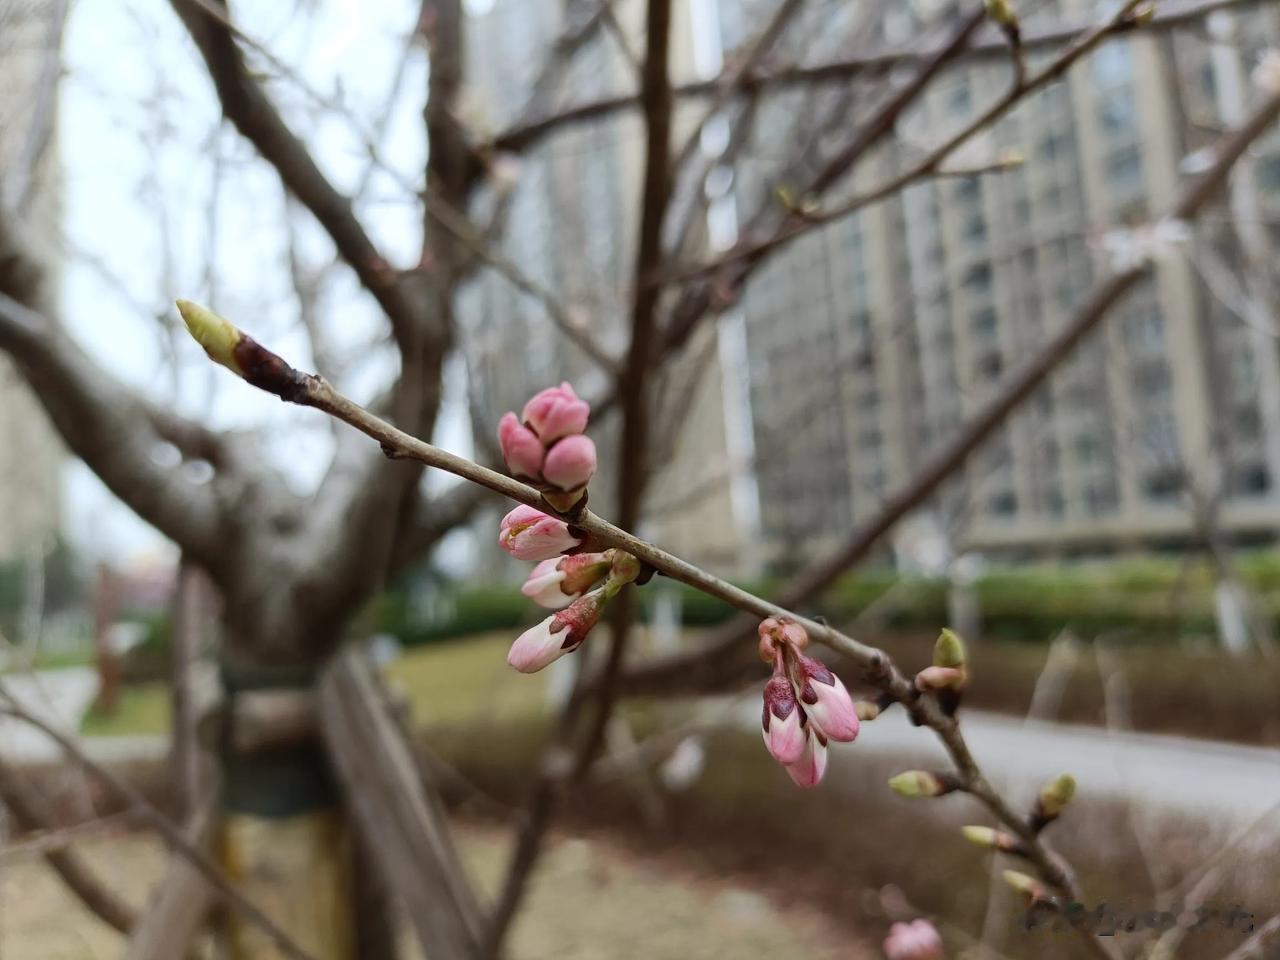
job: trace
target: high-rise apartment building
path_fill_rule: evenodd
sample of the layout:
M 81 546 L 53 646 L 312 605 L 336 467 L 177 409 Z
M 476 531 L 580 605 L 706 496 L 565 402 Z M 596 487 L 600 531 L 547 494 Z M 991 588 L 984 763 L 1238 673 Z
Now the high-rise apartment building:
M 1213 25 L 1220 39 L 1207 43 L 1195 33 L 1142 36 L 1107 43 L 1062 81 L 1046 87 L 997 124 L 980 147 L 1021 152 L 1026 163 L 1005 173 L 920 181 L 892 199 L 811 233 L 760 269 L 745 295 L 756 447 L 773 446 L 779 455 L 757 461 L 764 535 L 775 560 L 785 563 L 874 513 L 885 493 L 900 484 L 992 394 L 1006 372 L 1037 350 L 1077 305 L 1106 266 L 1092 242 L 1104 232 L 1160 217 L 1196 163 L 1196 152 L 1245 108 L 1248 72 L 1261 49 L 1280 40 L 1280 9 L 1261 4 Z M 1220 522 L 1240 537 L 1272 539 L 1280 529 L 1280 413 L 1276 333 L 1240 308 L 1243 246 L 1251 248 L 1257 289 L 1275 291 L 1279 228 L 1259 229 L 1280 203 L 1280 131 L 1263 141 L 1236 178 L 1249 199 L 1232 204 L 1241 221 L 1233 224 L 1220 206 L 1184 248 L 1175 251 L 978 454 L 936 502 L 958 545 L 1010 554 L 1083 552 L 1188 542 L 1193 518 L 1184 498 L 1186 470 L 1211 486 L 1216 463 L 1225 496 Z M 1009 64 L 987 61 L 951 68 L 899 122 L 896 139 L 862 167 L 852 189 L 875 185 L 966 124 L 1008 88 Z M 737 166 L 740 207 L 748 211 L 786 175 L 770 144 L 808 142 L 820 154 L 824 101 L 846 96 L 856 118 L 876 92 L 853 87 L 823 94 L 798 111 L 794 93 L 772 98 L 761 107 L 755 143 Z M 816 5 L 789 31 L 783 56 L 818 59 L 847 15 L 840 4 Z M 744 43 L 759 21 L 745 1 L 721 4 L 726 47 Z M 879 25 L 884 42 L 899 45 L 929 28 L 903 4 Z M 1034 6 L 1038 16 L 1079 23 L 1099 15 L 1093 4 L 1064 0 Z M 1043 50 L 1030 57 L 1033 67 L 1054 55 Z
M 923 179 L 890 199 L 811 232 L 767 260 L 754 274 L 741 301 L 746 343 L 745 371 L 715 364 L 685 418 L 692 456 L 682 462 L 673 494 L 690 489 L 689 472 L 726 460 L 721 376 L 747 378 L 764 558 L 780 565 L 798 562 L 869 516 L 1065 321 L 1108 265 L 1097 241 L 1107 232 L 1157 219 L 1195 168 L 1198 153 L 1247 106 L 1249 72 L 1261 49 L 1280 44 L 1280 9 L 1261 3 L 1219 16 L 1210 29 L 1133 34 L 1107 43 L 1058 81 L 1033 95 L 956 158 L 957 166 L 1017 150 L 1026 162 L 1003 173 Z M 1280 137 L 1264 138 L 1240 169 L 1231 193 L 1082 346 L 936 497 L 933 506 L 958 546 L 1008 555 L 1069 554 L 1188 543 L 1195 535 L 1185 496 L 1188 472 L 1207 489 L 1222 484 L 1221 525 L 1240 538 L 1272 539 L 1280 528 L 1280 380 L 1275 311 L 1248 309 L 1276 287 L 1280 243 Z M 644 131 L 635 113 L 559 132 L 526 157 L 509 203 L 506 252 L 539 281 L 575 306 L 608 350 L 624 349 Z M 813 173 L 901 76 L 890 74 L 769 93 L 756 106 L 750 141 L 735 161 L 728 200 L 739 220 Z M 591 362 L 553 333 L 542 309 L 489 275 L 465 293 L 476 350 L 470 361 L 488 424 L 542 383 L 567 375 L 588 393 L 605 382 Z M 893 136 L 862 163 L 835 196 L 876 186 L 963 126 L 1008 89 L 1010 63 L 986 57 L 949 67 L 900 120 Z M 560 21 L 555 3 L 501 0 L 470 24 L 470 65 L 491 128 L 512 124 Z M 773 63 L 810 62 L 946 36 L 947 3 L 894 4 L 870 24 L 857 4 L 814 0 L 803 5 L 769 55 Z M 681 76 L 691 70 L 690 15 L 710 19 L 725 52 L 743 49 L 777 6 L 765 0 L 708 0 L 677 5 L 674 62 Z M 732 562 L 733 503 L 724 485 L 663 531 L 672 546 Z M 579 55 L 564 90 L 577 101 L 634 89 L 635 77 L 612 32 L 602 30 Z M 1026 6 L 1024 24 L 1090 21 L 1104 12 L 1088 0 L 1047 0 Z M 625 36 L 642 36 L 642 3 L 617 4 Z M 1027 57 L 1033 69 L 1055 55 L 1042 49 Z M 601 462 L 611 461 L 606 430 Z
M 53 270 L 56 260 L 53 225 L 58 215 L 56 149 L 42 133 L 47 118 L 40 115 L 55 108 L 46 85 L 60 74 L 60 64 L 46 55 L 53 38 L 61 34 L 52 25 L 56 4 L 39 0 L 0 0 L 0 202 L 6 205 L 7 214 L 20 217 L 34 241 L 43 245 L 42 258 Z M 57 437 L 9 359 L 0 352 L 0 562 L 43 557 L 57 531 L 59 519 L 59 475 L 62 453 Z

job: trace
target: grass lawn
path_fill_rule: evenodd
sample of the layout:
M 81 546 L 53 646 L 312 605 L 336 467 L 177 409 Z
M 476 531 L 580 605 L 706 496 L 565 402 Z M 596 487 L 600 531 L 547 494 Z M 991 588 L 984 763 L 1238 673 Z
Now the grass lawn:
M 81 732 L 88 736 L 118 736 L 164 734 L 170 730 L 170 708 L 168 686 L 162 682 L 156 681 L 122 687 L 118 708 L 110 715 L 103 715 L 92 709 L 87 713 L 81 725 Z
M 393 690 L 409 703 L 415 725 L 469 726 L 481 722 L 498 723 L 538 711 L 545 698 L 546 675 L 524 676 L 508 668 L 505 657 L 513 638 L 507 631 L 409 649 L 386 669 L 386 677 Z M 168 684 L 159 681 L 124 686 L 117 711 L 109 717 L 89 713 L 82 724 L 84 735 L 105 736 L 164 734 L 170 729 Z

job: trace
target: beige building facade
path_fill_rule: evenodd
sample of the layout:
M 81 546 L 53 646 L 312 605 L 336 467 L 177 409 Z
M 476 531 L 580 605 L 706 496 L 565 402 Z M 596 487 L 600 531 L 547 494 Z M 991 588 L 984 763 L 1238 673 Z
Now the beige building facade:
M 1026 163 L 1000 175 L 937 178 L 808 236 L 762 269 L 745 296 L 757 449 L 772 442 L 783 454 L 758 463 L 764 539 L 774 563 L 789 566 L 867 517 L 992 395 L 1008 372 L 1041 347 L 1109 266 L 1097 242 L 1109 231 L 1156 219 L 1169 207 L 1203 148 L 1253 94 L 1246 78 L 1261 49 L 1280 43 L 1280 8 L 1260 3 L 1213 25 L 1220 42 L 1206 42 L 1203 31 L 1141 35 L 1107 44 L 1060 82 L 1032 97 L 974 145 L 973 156 L 1017 150 Z M 1262 141 L 1235 178 L 1247 199 L 1214 207 L 1189 242 L 1162 259 L 1155 273 L 988 444 L 931 507 L 957 547 L 1011 556 L 1056 556 L 1191 544 L 1197 536 L 1187 498 L 1188 484 L 1222 492 L 1221 524 L 1240 540 L 1272 541 L 1280 530 L 1280 367 L 1276 338 L 1222 294 L 1247 275 L 1274 306 L 1280 259 L 1280 130 Z M 876 184 L 964 125 L 1008 88 L 1008 64 L 984 63 L 949 70 L 898 126 L 896 142 L 863 167 L 851 188 Z M 761 120 L 757 153 L 805 134 L 794 106 L 779 97 Z M 765 158 L 740 163 L 739 185 L 746 209 L 781 175 Z M 1075 22 L 1093 16 L 1093 5 L 1065 0 L 1036 7 L 1045 16 Z M 918 36 L 928 27 L 901 8 L 885 31 Z M 1241 227 L 1247 231 L 1257 270 L 1243 271 Z
M 61 33 L 53 22 L 56 4 L 42 0 L 0 0 L 0 203 L 4 203 L 7 215 L 18 217 L 36 241 L 47 244 L 43 259 L 56 270 L 54 225 L 59 214 L 56 146 L 48 112 L 53 110 L 59 65 L 55 55 L 51 64 L 47 51 Z M 52 546 L 60 521 L 60 477 L 63 454 L 55 433 L 9 359 L 0 352 L 0 563 L 43 557 Z M 54 89 L 49 89 L 51 69 Z
M 675 459 L 654 484 L 652 532 L 658 539 L 722 570 L 794 565 L 844 537 L 914 473 L 1066 319 L 1109 265 L 1099 242 L 1108 232 L 1159 218 L 1195 167 L 1198 154 L 1253 95 L 1246 78 L 1262 48 L 1280 45 L 1280 8 L 1260 3 L 1214 21 L 1214 29 L 1130 36 L 1104 45 L 1060 82 L 1041 90 L 972 145 L 970 158 L 1017 150 L 1026 163 L 998 175 L 937 177 L 807 235 L 773 256 L 754 275 L 741 302 L 742 360 L 724 363 L 724 321 L 685 353 L 708 372 L 673 416 Z M 1256 294 L 1280 289 L 1280 136 L 1264 137 L 1235 180 L 1246 185 L 1208 213 L 1189 243 L 1178 246 L 928 507 L 956 548 L 1009 556 L 1063 556 L 1189 545 L 1197 538 L 1187 486 L 1222 491 L 1221 525 L 1240 540 L 1271 541 L 1280 530 L 1280 365 L 1276 340 L 1228 294 L 1248 276 Z M 624 349 L 643 148 L 641 120 L 633 112 L 564 131 L 524 157 L 510 198 L 505 252 L 579 313 L 602 345 L 618 354 Z M 481 429 L 542 384 L 567 376 L 587 395 L 603 387 L 603 375 L 555 333 L 541 308 L 492 275 L 466 290 L 469 361 Z M 729 202 L 741 219 L 786 186 L 797 145 L 812 164 L 830 148 L 820 118 L 851 124 L 881 99 L 884 78 L 769 94 L 758 106 L 751 142 L 734 165 Z M 556 3 L 498 0 L 468 31 L 478 113 L 493 131 L 511 124 L 560 22 Z M 1008 87 L 1008 63 L 988 60 L 951 68 L 903 118 L 891 143 L 876 152 L 836 194 L 879 184 L 975 116 Z M 676 3 L 676 73 L 683 78 L 694 70 L 693 20 L 710 15 L 719 46 L 730 51 L 750 41 L 775 5 L 754 0 Z M 860 24 L 847 3 L 806 3 L 770 55 L 779 62 L 839 56 Z M 607 30 L 582 52 L 561 93 L 577 101 L 633 89 L 633 69 Z M 892 6 L 872 39 L 895 47 L 927 34 L 932 24 L 906 4 Z M 756 498 L 746 507 L 731 487 L 742 449 L 729 422 L 743 395 Z M 1035 7 L 1041 22 L 1084 21 L 1096 13 L 1085 0 L 1053 0 Z M 600 434 L 602 470 L 592 501 L 609 510 L 611 433 Z M 641 3 L 618 5 L 626 36 L 640 37 Z M 1054 54 L 1042 50 L 1030 56 L 1033 68 Z

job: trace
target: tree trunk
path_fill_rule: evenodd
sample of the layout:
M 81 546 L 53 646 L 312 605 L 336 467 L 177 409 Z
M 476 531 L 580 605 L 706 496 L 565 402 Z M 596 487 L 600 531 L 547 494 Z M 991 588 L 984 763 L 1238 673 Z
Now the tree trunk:
M 233 667 L 223 663 L 223 680 L 227 698 L 219 750 L 224 790 L 217 840 L 219 860 L 233 882 L 317 960 L 392 960 L 393 940 L 384 892 L 359 890 L 357 884 L 367 884 L 369 871 L 359 867 L 353 832 L 318 734 L 315 712 L 314 671 Z M 275 960 L 280 954 L 260 929 L 244 921 L 229 917 L 226 932 L 229 960 Z

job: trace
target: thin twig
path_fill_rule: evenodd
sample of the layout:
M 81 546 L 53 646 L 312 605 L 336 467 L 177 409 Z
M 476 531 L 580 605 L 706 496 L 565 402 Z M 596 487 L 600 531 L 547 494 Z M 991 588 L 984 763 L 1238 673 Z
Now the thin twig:
M 947 158 L 974 135 L 994 123 L 1031 93 L 1062 77 L 1071 66 L 1092 51 L 1110 35 L 1133 28 L 1134 12 L 1145 0 L 1126 0 L 1122 7 L 1106 21 L 1081 34 L 1057 57 L 1042 69 L 1028 76 L 1017 74 L 1006 92 L 974 119 L 907 169 L 831 208 L 806 211 L 803 215 L 790 218 L 768 238 L 759 242 L 742 244 L 714 259 L 692 267 L 676 268 L 662 276 L 650 278 L 650 282 L 662 284 L 687 281 L 715 273 L 729 265 L 743 261 L 755 261 L 817 227 L 830 223 L 898 193 L 915 180 L 938 173 Z
M 742 84 L 744 92 L 847 82 L 854 78 L 884 76 L 896 67 L 916 65 L 936 54 L 936 48 L 909 48 L 864 54 L 813 64 L 790 65 L 750 76 Z M 588 122 L 640 106 L 640 97 L 634 92 L 574 105 L 555 112 L 524 119 L 493 138 L 489 148 L 507 152 L 525 150 L 564 127 Z M 1145 31 L 1174 29 L 1202 20 L 1214 11 L 1261 4 L 1264 0 L 1189 0 L 1179 3 L 1162 3 L 1151 21 L 1142 27 Z M 1025 52 L 1052 49 L 1071 43 L 1094 26 L 1090 23 L 1053 24 L 1025 31 L 1022 45 Z M 994 30 L 976 40 L 964 55 L 965 62 L 990 61 L 1008 57 L 1008 40 Z M 719 77 L 677 85 L 672 91 L 678 99 L 715 97 L 723 79 Z

